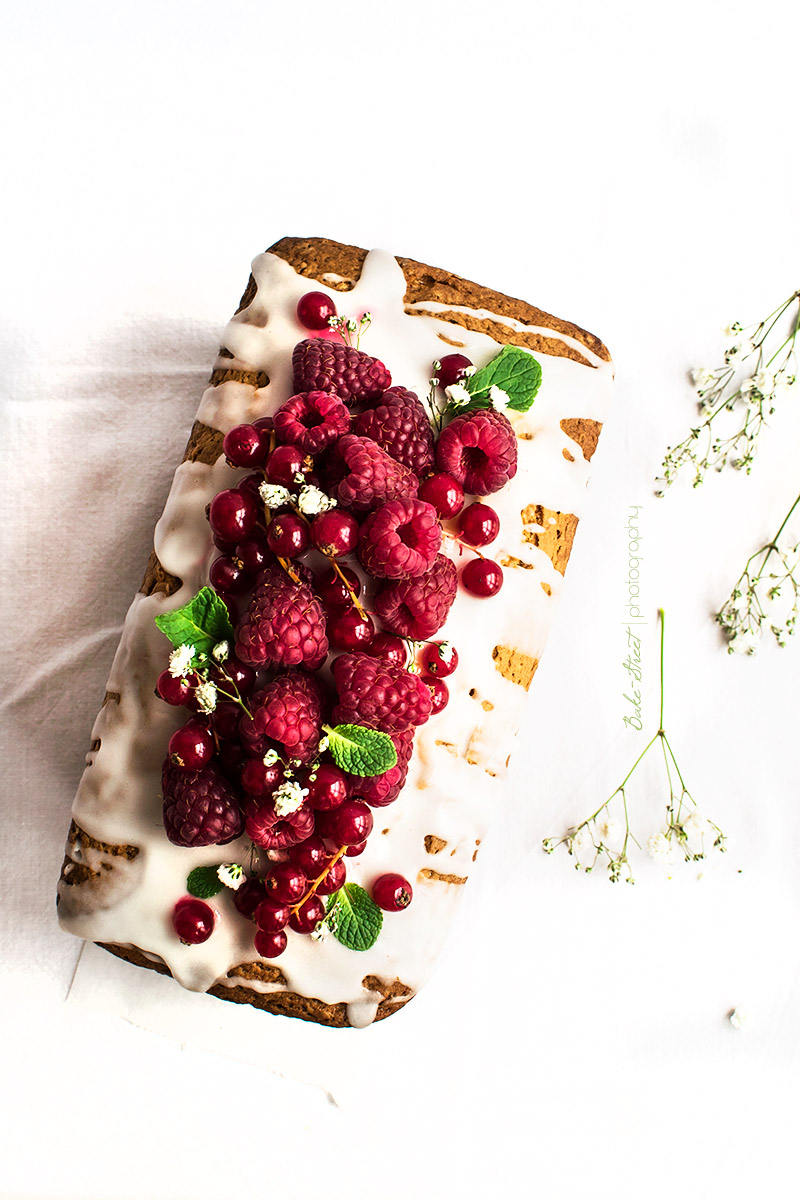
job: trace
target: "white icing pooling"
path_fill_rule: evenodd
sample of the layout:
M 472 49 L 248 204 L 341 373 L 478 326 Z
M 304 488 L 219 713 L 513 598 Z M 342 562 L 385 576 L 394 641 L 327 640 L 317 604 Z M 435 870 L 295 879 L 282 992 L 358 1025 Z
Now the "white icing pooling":
M 459 648 L 460 667 L 448 681 L 451 699 L 446 709 L 418 732 L 407 784 L 396 803 L 375 811 L 376 828 L 362 857 L 348 860 L 348 878 L 366 886 L 385 870 L 403 873 L 415 887 L 414 903 L 402 913 L 386 915 L 381 939 L 366 953 L 351 952 L 330 937 L 321 943 L 295 934 L 277 963 L 291 990 L 331 1003 L 346 1002 L 353 1026 L 371 1022 L 381 997 L 362 986 L 365 975 L 401 980 L 416 991 L 432 971 L 462 891 L 459 886 L 417 877 L 426 867 L 464 878 L 470 874 L 476 842 L 483 838 L 501 795 L 505 760 L 524 711 L 525 691 L 499 674 L 490 655 L 495 644 L 513 646 L 535 659 L 541 656 L 563 582 L 547 555 L 522 539 L 521 510 L 530 504 L 581 514 L 589 466 L 558 424 L 563 418 L 603 419 L 611 378 L 610 363 L 592 369 L 565 358 L 537 355 L 543 366 L 543 386 L 530 413 L 512 417 L 519 434 L 520 472 L 508 487 L 490 499 L 501 518 L 501 536 L 487 552 L 499 559 L 509 554 L 531 564 L 532 570 L 506 569 L 503 592 L 492 602 L 460 594 L 440 635 Z M 184 604 L 207 579 L 208 564 L 215 554 L 204 512 L 213 495 L 239 478 L 220 458 L 216 464 L 182 463 L 155 534 L 156 551 L 165 569 L 183 581 L 175 596 L 137 596 L 130 610 L 108 684 L 122 699 L 103 708 L 92 734 L 102 742 L 85 773 L 73 808 L 76 821 L 98 840 L 139 846 L 137 889 L 104 911 L 63 917 L 66 926 L 86 938 L 134 945 L 163 960 L 183 985 L 201 991 L 217 983 L 273 991 L 282 986 L 227 975 L 238 963 L 254 960 L 251 925 L 234 913 L 231 892 L 213 899 L 220 915 L 214 935 L 202 946 L 182 947 L 170 929 L 171 906 L 184 894 L 186 874 L 196 865 L 243 859 L 248 842 L 191 850 L 170 845 L 161 829 L 160 768 L 169 735 L 186 717 L 154 697 L 153 686 L 166 661 L 168 644 L 152 620 L 157 613 Z M 271 382 L 262 390 L 233 381 L 205 390 L 198 419 L 220 431 L 273 412 L 291 393 L 291 349 L 305 334 L 294 318 L 297 301 L 306 291 L 327 289 L 298 275 L 282 260 L 266 253 L 252 264 L 258 291 L 251 305 L 228 324 L 223 342 L 245 369 L 265 371 Z M 341 314 L 357 317 L 368 308 L 374 320 L 361 346 L 387 363 L 394 380 L 423 394 L 442 345 L 438 332 L 454 328 L 438 318 L 408 315 L 402 306 L 406 283 L 396 259 L 380 250 L 367 255 L 359 282 L 350 293 L 330 292 Z M 489 336 L 457 327 L 466 354 L 480 366 L 498 351 Z M 427 854 L 423 840 L 430 833 L 447 840 L 446 856 Z M 573 463 L 562 456 L 565 446 L 575 453 Z

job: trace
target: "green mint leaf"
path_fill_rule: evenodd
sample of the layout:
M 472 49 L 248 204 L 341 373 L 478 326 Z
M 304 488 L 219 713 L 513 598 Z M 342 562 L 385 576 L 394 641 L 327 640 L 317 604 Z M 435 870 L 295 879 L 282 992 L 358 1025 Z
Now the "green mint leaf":
M 506 345 L 495 358 L 464 381 L 473 401 L 487 401 L 482 407 L 488 407 L 490 387 L 497 386 L 509 396 L 507 407 L 518 412 L 526 412 L 532 405 L 541 383 L 542 372 L 539 362 L 529 353 L 518 347 Z
M 354 883 L 347 883 L 329 898 L 326 909 L 326 921 L 337 940 L 351 950 L 366 951 L 374 945 L 381 931 L 383 920 L 383 912 L 362 887 Z
M 169 639 L 176 648 L 181 645 L 193 645 L 197 654 L 210 655 L 215 645 L 224 640 L 233 641 L 234 635 L 227 608 L 219 596 L 209 587 L 204 587 L 183 607 L 154 617 L 157 626 Z
M 394 745 L 388 734 L 354 724 L 341 724 L 333 728 L 325 726 L 325 731 L 328 737 L 328 748 L 337 766 L 351 774 L 363 776 L 372 776 L 381 774 L 397 764 L 397 755 Z
M 217 874 L 218 866 L 202 866 L 191 871 L 187 878 L 186 884 L 188 892 L 195 897 L 203 899 L 211 898 L 223 890 L 223 885 Z

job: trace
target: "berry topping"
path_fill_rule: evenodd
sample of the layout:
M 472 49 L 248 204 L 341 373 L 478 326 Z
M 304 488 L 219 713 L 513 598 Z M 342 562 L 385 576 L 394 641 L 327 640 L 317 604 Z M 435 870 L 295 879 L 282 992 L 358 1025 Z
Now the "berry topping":
M 245 829 L 248 837 L 256 844 L 267 849 L 283 849 L 302 841 L 312 833 L 314 828 L 314 813 L 304 805 L 292 812 L 282 815 L 277 812 L 273 803 L 268 801 L 263 803 L 253 801 L 248 805 Z
M 383 578 L 397 579 L 421 576 L 432 567 L 440 548 L 442 535 L 436 512 L 430 504 L 414 499 L 401 500 L 397 499 L 384 504 L 374 512 L 368 515 L 361 527 L 359 537 L 359 557 L 364 568 L 373 575 Z
M 296 909 L 290 916 L 289 927 L 294 931 L 300 933 L 311 933 L 325 917 L 325 903 L 319 896 L 313 895 Z
M 358 540 L 358 523 L 355 518 L 348 514 L 332 508 L 315 516 L 311 523 L 309 532 L 313 546 L 329 558 L 338 558 L 351 553 L 355 550 Z
M 435 715 L 443 710 L 447 705 L 449 698 L 449 690 L 447 685 L 443 679 L 432 676 L 422 676 L 423 682 L 428 688 L 431 694 L 432 704 L 432 715 Z
M 433 505 L 441 519 L 449 519 L 457 515 L 462 509 L 464 502 L 464 490 L 460 483 L 450 475 L 440 472 L 431 475 L 420 484 L 418 495 L 420 499 Z
M 289 904 L 276 898 L 263 898 L 254 911 L 255 920 L 259 929 L 271 933 L 276 933 L 283 929 L 288 923 L 290 915 L 290 908 Z M 263 897 L 264 891 L 263 884 L 261 889 Z
M 367 648 L 367 653 L 374 657 L 379 658 L 403 668 L 407 667 L 408 655 L 408 648 L 403 639 L 389 632 L 381 631 L 375 635 Z
M 185 706 L 192 698 L 194 690 L 189 678 L 185 676 L 175 677 L 166 668 L 158 677 L 156 684 L 156 692 L 159 697 L 172 706 Z
M 252 919 L 259 904 L 264 901 L 266 894 L 262 880 L 256 877 L 248 877 L 233 894 L 233 900 L 234 906 L 239 913 L 247 918 Z
M 298 302 L 296 312 L 298 321 L 307 329 L 316 331 L 328 328 L 330 319 L 337 315 L 336 305 L 330 297 L 319 291 L 313 291 L 302 296 Z
M 331 665 L 339 701 L 333 712 L 333 721 L 366 725 L 391 734 L 422 724 L 427 720 L 431 710 L 430 693 L 418 676 L 382 659 L 377 659 L 363 653 L 340 655 Z
M 237 489 L 227 489 L 218 493 L 211 502 L 209 510 L 209 520 L 212 532 L 220 537 L 223 541 L 235 544 L 248 537 L 255 528 L 259 514 L 259 504 L 251 492 Z
M 346 800 L 331 813 L 327 827 L 333 840 L 337 842 L 339 846 L 352 846 L 367 840 L 372 830 L 374 821 L 370 808 L 362 801 L 357 799 Z
M 268 896 L 274 901 L 289 904 L 294 904 L 304 896 L 308 887 L 308 879 L 305 872 L 295 862 L 287 861 L 273 864 L 265 880 L 265 886 Z
M 467 563 L 462 569 L 460 577 L 461 582 L 466 591 L 477 597 L 485 598 L 495 596 L 503 586 L 503 573 L 501 567 L 492 560 L 484 558 L 478 558 Z
M 459 660 L 457 650 L 450 642 L 430 642 L 424 646 L 420 658 L 421 665 L 426 673 L 436 677 L 446 677 L 452 674 L 457 668 Z
M 459 382 L 463 377 L 465 370 L 474 365 L 466 356 L 456 353 L 443 356 L 435 370 L 439 384 L 443 389 Z
M 250 796 L 261 799 L 272 795 L 283 779 L 283 768 L 279 762 L 267 766 L 262 758 L 246 758 L 241 767 L 240 778 L 242 789 Z
M 317 595 L 328 608 L 343 607 L 349 606 L 360 594 L 362 585 L 359 576 L 351 568 L 338 564 L 338 569 L 331 567 L 320 574 L 316 579 L 315 588 Z
M 301 868 L 308 878 L 314 878 L 320 874 L 327 863 L 330 859 L 330 855 L 322 838 L 315 833 L 301 843 L 297 844 L 289 849 L 290 860 Z
M 243 828 L 243 820 L 237 803 L 237 799 L 227 780 L 212 763 L 198 771 L 184 771 L 176 768 L 166 759 L 162 772 L 163 818 L 166 835 L 173 844 L 190 847 L 213 845 L 225 845 L 241 835 Z
M 172 920 L 174 929 L 181 942 L 188 945 L 200 944 L 208 940 L 212 933 L 215 925 L 215 914 L 212 908 L 202 900 L 192 897 L 185 897 L 177 902 L 174 908 Z
M 248 591 L 252 584 L 252 580 L 239 562 L 226 555 L 216 557 L 209 569 L 209 581 L 211 585 L 218 593 L 236 595 Z
M 424 640 L 433 636 L 442 626 L 455 599 L 457 591 L 457 571 L 452 561 L 440 553 L 430 570 L 418 578 L 387 581 L 380 588 L 374 599 L 374 609 L 383 624 L 394 633 L 415 640 Z
M 456 418 L 443 430 L 436 447 L 436 463 L 439 470 L 451 474 L 470 494 L 485 495 L 499 491 L 517 472 L 517 446 L 513 428 L 507 417 L 493 409 L 482 409 Z
M 274 449 L 267 460 L 265 468 L 265 477 L 267 482 L 293 489 L 296 485 L 295 476 L 303 472 L 304 455 L 297 446 L 280 444 Z
M 371 894 L 374 901 L 383 909 L 390 912 L 401 911 L 409 905 L 413 897 L 413 892 L 410 883 L 401 875 L 394 873 L 388 873 L 377 878 L 372 885 Z
M 373 440 L 393 458 L 419 475 L 427 474 L 432 468 L 434 463 L 433 437 L 429 419 L 423 406 L 415 393 L 400 387 L 390 389 L 376 402 L 353 420 L 353 433 Z
M 283 404 L 274 417 L 275 434 L 279 442 L 291 444 L 300 449 L 304 454 L 315 455 L 320 453 L 346 433 L 350 426 L 350 415 L 343 401 L 329 391 L 315 390 L 293 396 Z
M 286 948 L 288 941 L 286 933 L 282 930 L 275 932 L 269 932 L 262 930 L 257 930 L 254 939 L 254 948 L 260 957 L 270 959 L 278 957 Z
M 384 807 L 395 800 L 404 786 L 413 746 L 414 730 L 409 730 L 391 735 L 397 754 L 397 764 L 382 774 L 368 777 L 350 777 L 354 793 L 358 798 L 363 800 L 371 807 Z
M 253 754 L 265 754 L 273 742 L 281 744 L 289 758 L 305 762 L 313 758 L 320 738 L 321 718 L 321 691 L 314 677 L 298 671 L 290 671 L 273 679 L 251 697 L 250 706 L 252 717 L 242 716 L 240 723 L 240 732 L 243 741 Z
M 371 617 L 366 613 L 362 615 L 354 606 L 347 609 L 338 609 L 328 616 L 326 627 L 330 645 L 336 649 L 349 651 L 366 650 L 369 646 L 375 633 L 375 626 Z
M 316 893 L 319 895 L 329 895 L 338 890 L 343 886 L 346 880 L 346 865 L 343 857 L 334 861 L 322 879 L 319 882 L 316 887 Z
M 262 431 L 250 424 L 243 424 L 235 427 L 228 432 L 223 439 L 223 451 L 229 464 L 234 467 L 247 468 L 259 466 L 264 460 L 269 446 L 269 435 L 266 431 Z
M 344 402 L 376 399 L 391 386 L 391 376 L 383 363 L 355 348 L 320 338 L 302 340 L 295 348 L 292 356 L 293 388 L 296 393 L 318 390 L 336 393 Z
M 214 748 L 213 737 L 207 724 L 200 719 L 193 719 L 174 732 L 169 742 L 168 751 L 170 761 L 178 769 L 191 772 L 199 770 L 209 762 L 213 754 Z
M 310 543 L 308 524 L 298 515 L 291 512 L 277 515 L 269 524 L 266 534 L 266 541 L 269 548 L 274 554 L 280 557 L 289 559 L 299 557 L 309 549 Z
M 281 568 L 276 566 L 263 571 L 247 610 L 237 629 L 236 653 L 246 663 L 256 667 L 271 664 L 283 666 L 305 666 L 314 669 L 321 665 L 328 651 L 328 641 L 325 630 L 325 617 L 321 604 L 308 586 L 302 583 L 295 584 Z
M 272 560 L 272 556 L 263 533 L 256 531 L 237 545 L 233 556 L 247 574 L 252 577 L 260 573 Z
M 338 441 L 329 470 L 332 485 L 331 493 L 339 503 L 358 512 L 366 512 L 389 500 L 411 498 L 417 495 L 418 481 L 414 472 L 396 461 L 369 438 L 348 434 Z
M 338 767 L 332 764 L 323 763 L 311 774 L 315 778 L 307 777 L 304 786 L 308 790 L 307 803 L 316 810 L 325 811 L 338 807 L 348 796 L 348 783 L 344 772 Z
M 498 515 L 492 507 L 481 502 L 477 502 L 470 505 L 461 512 L 458 521 L 458 527 L 461 538 L 469 545 L 475 547 L 483 547 L 495 540 L 499 532 L 500 526 L 500 520 Z

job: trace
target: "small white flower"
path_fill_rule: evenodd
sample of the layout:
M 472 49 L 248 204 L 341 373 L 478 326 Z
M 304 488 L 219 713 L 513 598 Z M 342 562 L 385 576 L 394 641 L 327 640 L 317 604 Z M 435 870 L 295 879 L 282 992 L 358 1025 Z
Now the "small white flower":
M 306 484 L 301 487 L 297 501 L 297 506 L 302 513 L 309 516 L 324 512 L 336 507 L 337 502 L 314 485 Z
M 707 368 L 698 368 L 691 372 L 692 378 L 698 395 L 703 395 L 715 385 L 716 381 L 716 377 L 714 371 Z
M 173 650 L 169 658 L 169 672 L 172 677 L 177 678 L 184 677 L 190 673 L 191 665 L 196 653 L 194 645 L 182 644 Z
M 245 876 L 242 866 L 237 864 L 221 864 L 217 871 L 217 876 L 224 886 L 236 890 L 245 882 Z
M 726 349 L 724 357 L 725 363 L 729 365 L 736 363 L 742 360 L 745 355 L 745 349 L 739 342 Z
M 754 388 L 758 390 L 763 396 L 768 396 L 772 394 L 775 382 L 775 378 L 773 374 L 767 370 L 761 369 L 753 378 Z
M 593 842 L 590 834 L 584 825 L 576 833 L 572 839 L 572 850 L 578 858 L 582 851 L 589 850 L 593 847 Z
M 734 634 L 729 641 L 729 652 L 750 656 L 754 656 L 757 652 L 759 641 L 758 635 L 754 631 L 746 630 Z
M 302 804 L 308 793 L 308 789 L 302 789 L 297 781 L 290 780 L 281 784 L 273 794 L 274 809 L 278 816 L 283 817 L 295 812 Z
M 489 397 L 494 408 L 498 411 L 504 412 L 509 407 L 510 398 L 506 392 L 497 385 L 491 385 L 489 393 Z
M 195 697 L 201 712 L 207 714 L 213 712 L 216 707 L 217 701 L 217 688 L 211 681 L 204 681 L 195 688 Z
M 218 643 L 213 647 L 212 656 L 216 661 L 222 663 L 228 659 L 230 652 L 230 644 L 226 639 Z
M 456 652 L 453 644 L 443 640 L 439 645 L 439 649 L 438 650 L 439 656 L 445 664 L 450 665 L 452 662 Z
M 739 1030 L 743 1029 L 747 1023 L 748 1019 L 747 1013 L 743 1009 L 736 1007 L 728 1015 L 729 1022 L 734 1029 Z
M 696 809 L 692 809 L 689 814 L 681 823 L 684 832 L 688 838 L 702 838 L 708 831 L 708 823 Z
M 330 934 L 330 930 L 326 922 L 323 920 L 311 931 L 310 936 L 314 941 L 324 942 Z
M 445 390 L 445 394 L 449 402 L 458 407 L 465 405 L 471 402 L 472 397 L 466 387 L 461 384 L 456 383 L 448 386 Z
M 755 381 L 753 377 L 747 377 L 740 385 L 739 391 L 744 396 L 752 393 L 755 388 Z
M 607 845 L 615 840 L 618 836 L 620 832 L 620 825 L 612 818 L 607 816 L 598 820 L 596 826 L 599 838 Z
M 269 749 L 263 757 L 263 764 L 268 767 L 275 765 L 277 762 L 279 757 L 277 753 L 274 749 Z
M 266 507 L 273 509 L 278 508 L 292 501 L 292 496 L 288 489 L 281 485 L 264 482 L 259 487 L 259 493 Z
M 362 315 L 359 322 L 363 325 L 367 325 L 371 323 L 372 319 L 371 312 L 365 311 Z
M 671 841 L 664 832 L 659 832 L 648 839 L 647 847 L 649 856 L 657 861 L 668 864 L 674 861 L 675 857 L 675 848 Z
M 743 328 L 740 322 L 735 321 L 724 327 L 722 331 L 725 337 L 733 339 L 740 333 L 742 332 Z
M 329 740 L 328 736 L 323 736 L 320 740 L 318 746 L 318 751 L 320 754 L 327 750 L 329 745 Z

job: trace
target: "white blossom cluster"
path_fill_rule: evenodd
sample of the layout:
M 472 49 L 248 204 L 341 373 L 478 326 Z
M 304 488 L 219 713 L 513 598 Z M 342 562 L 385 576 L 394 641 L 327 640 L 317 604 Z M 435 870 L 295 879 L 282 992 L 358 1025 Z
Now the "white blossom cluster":
M 800 583 L 796 575 L 800 561 L 800 543 L 794 535 L 783 536 L 783 526 L 775 538 L 751 556 L 725 604 L 715 617 L 726 636 L 728 652 L 750 656 L 757 652 L 762 635 L 767 630 L 772 633 L 778 645 L 784 648 L 795 631 L 800 603 Z M 787 517 L 787 521 L 800 501 L 799 496 Z

